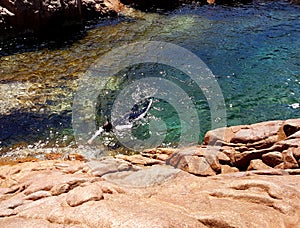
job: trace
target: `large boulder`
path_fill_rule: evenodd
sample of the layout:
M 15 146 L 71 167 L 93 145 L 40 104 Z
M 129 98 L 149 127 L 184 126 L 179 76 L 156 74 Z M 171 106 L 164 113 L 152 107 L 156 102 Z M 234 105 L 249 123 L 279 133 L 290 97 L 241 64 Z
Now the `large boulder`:
M 218 129 L 212 130 L 207 132 L 204 139 L 204 144 L 206 145 L 213 144 L 218 141 L 222 143 L 230 144 L 236 144 L 238 147 L 243 145 L 248 147 L 250 146 L 259 149 L 267 147 L 277 142 L 279 137 L 278 133 L 282 126 L 285 121 L 271 121 L 254 124 L 250 125 L 246 125 L 234 126 L 223 129 Z

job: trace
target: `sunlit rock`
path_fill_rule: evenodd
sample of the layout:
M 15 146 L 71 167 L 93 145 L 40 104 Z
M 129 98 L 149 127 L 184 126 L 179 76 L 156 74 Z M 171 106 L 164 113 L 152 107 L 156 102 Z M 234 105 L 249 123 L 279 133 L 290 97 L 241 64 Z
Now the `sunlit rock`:
M 258 159 L 254 159 L 256 160 L 251 160 L 249 165 L 247 169 L 248 170 L 262 170 L 271 169 L 271 167 L 265 164 L 262 160 Z

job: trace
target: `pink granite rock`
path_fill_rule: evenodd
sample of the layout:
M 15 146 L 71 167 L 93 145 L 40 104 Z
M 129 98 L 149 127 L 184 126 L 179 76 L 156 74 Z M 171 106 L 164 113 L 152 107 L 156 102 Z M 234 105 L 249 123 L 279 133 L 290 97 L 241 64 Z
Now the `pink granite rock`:
M 228 165 L 221 165 L 221 174 L 225 174 L 230 173 L 239 172 L 239 169 L 235 168 L 237 167 L 232 167 Z
M 251 160 L 249 165 L 247 169 L 248 170 L 262 170 L 271 169 L 273 168 L 269 166 L 264 163 L 263 162 L 263 161 L 259 159 L 254 159 L 256 160 Z
M 67 174 L 54 166 L 59 162 L 47 161 L 43 162 L 26 163 L 0 168 L 0 175 L 5 177 L 0 179 L 0 186 L 6 186 L 10 179 L 14 179 L 18 186 L 25 186 L 14 191 L 1 190 L 3 198 L 0 202 L 0 227 L 142 227 L 208 227 L 295 227 L 299 224 L 300 202 L 300 176 L 295 171 L 293 175 L 284 174 L 282 170 L 267 174 L 262 172 L 249 171 L 245 173 L 230 173 L 209 177 L 200 177 L 162 165 L 158 165 L 130 171 L 119 171 L 109 174 L 111 179 L 106 181 L 94 175 L 91 171 L 80 173 Z M 127 173 L 126 179 L 131 176 L 130 182 L 123 182 L 121 178 L 118 185 L 111 183 L 117 176 L 121 177 L 121 173 Z M 70 161 L 66 163 L 79 169 L 88 166 L 85 162 Z M 193 156 L 197 161 L 205 157 Z M 60 194 L 50 194 L 55 189 L 63 189 L 55 191 Z M 66 187 L 54 187 L 57 186 L 64 186 L 63 183 L 67 183 Z M 193 168 L 197 170 L 198 161 Z M 40 177 L 46 177 L 42 182 Z M 13 185 L 8 188 L 13 189 Z M 53 186 L 49 191 L 49 186 Z
M 68 193 L 66 197 L 66 202 L 72 207 L 74 207 L 82 204 L 89 201 L 98 201 L 102 199 L 103 199 L 103 193 L 101 187 L 96 183 L 91 184 L 87 185 L 84 187 L 77 187 L 69 192 Z
M 287 150 L 287 151 L 282 152 L 284 164 L 284 169 L 298 168 L 299 166 L 297 160 L 294 158 L 293 153 L 291 150 Z
M 270 152 L 262 155 L 262 161 L 267 165 L 271 167 L 274 167 L 278 165 L 283 162 L 283 157 L 281 152 L 275 151 L 274 152 Z

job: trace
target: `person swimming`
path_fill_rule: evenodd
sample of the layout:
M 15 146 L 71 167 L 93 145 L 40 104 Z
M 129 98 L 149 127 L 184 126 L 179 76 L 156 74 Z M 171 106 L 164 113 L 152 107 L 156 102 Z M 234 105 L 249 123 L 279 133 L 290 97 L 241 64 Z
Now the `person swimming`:
M 112 125 L 108 117 L 106 121 L 103 125 L 102 128 L 103 128 L 105 132 L 110 132 L 112 129 Z
M 100 135 L 104 132 L 110 132 L 114 129 L 118 131 L 119 131 L 132 128 L 134 122 L 135 122 L 145 117 L 147 114 L 152 105 L 153 101 L 150 97 L 145 106 L 140 110 L 139 109 L 139 105 L 137 104 L 134 105 L 129 113 L 126 114 L 121 118 L 117 120 L 112 124 L 109 119 L 110 118 L 107 118 L 105 123 L 101 126 L 99 128 L 92 137 L 88 140 L 87 144 L 92 144 L 96 137 Z

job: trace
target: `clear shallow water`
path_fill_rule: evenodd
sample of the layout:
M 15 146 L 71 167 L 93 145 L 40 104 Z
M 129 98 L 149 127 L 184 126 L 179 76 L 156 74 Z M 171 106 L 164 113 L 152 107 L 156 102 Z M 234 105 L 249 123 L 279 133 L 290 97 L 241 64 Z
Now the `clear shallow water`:
M 283 2 L 266 2 L 237 7 L 215 6 L 205 6 L 201 7 L 187 6 L 164 15 L 148 14 L 132 19 L 118 19 L 114 21 L 105 21 L 65 41 L 42 42 L 34 46 L 26 45 L 20 41 L 16 49 L 14 42 L 1 44 L 0 73 L 1 88 L 0 145 L 3 152 L 8 148 L 32 145 L 36 147 L 57 147 L 75 144 L 72 135 L 71 117 L 73 95 L 77 87 L 78 80 L 96 59 L 112 49 L 132 42 L 148 40 L 170 42 L 181 46 L 194 53 L 206 63 L 217 79 L 225 100 L 228 125 L 248 124 L 266 120 L 296 118 L 300 118 L 300 108 L 293 108 L 289 105 L 300 102 L 300 7 Z M 124 74 L 128 76 L 118 82 L 109 90 L 108 97 L 102 98 L 108 102 L 105 111 L 98 113 L 107 115 L 114 98 L 122 86 L 130 84 L 128 78 L 141 78 L 145 75 L 166 75 L 165 77 L 181 78 L 181 87 L 185 89 L 193 101 L 200 119 L 199 142 L 211 125 L 209 107 L 203 94 L 179 72 L 160 65 L 145 65 L 122 71 L 117 77 L 121 79 Z M 147 120 L 154 119 L 158 116 L 166 121 L 168 133 L 165 143 L 176 145 L 180 131 L 180 121 L 174 109 L 156 99 Z M 136 137 L 147 137 L 147 122 L 134 129 Z M 99 116 L 100 123 L 103 118 Z

